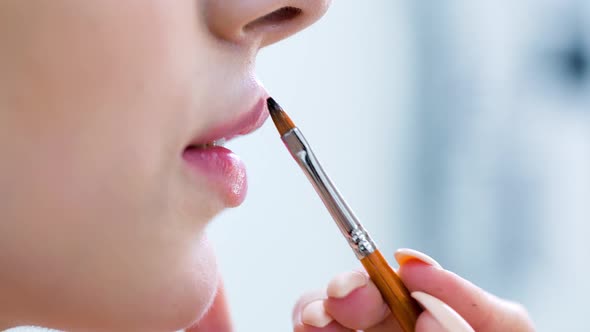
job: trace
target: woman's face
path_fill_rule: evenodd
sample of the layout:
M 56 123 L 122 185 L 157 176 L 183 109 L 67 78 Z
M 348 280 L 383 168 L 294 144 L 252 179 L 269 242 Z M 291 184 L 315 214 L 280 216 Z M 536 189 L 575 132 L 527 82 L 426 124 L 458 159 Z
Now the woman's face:
M 254 129 L 264 118 L 264 100 L 267 95 L 253 74 L 256 53 L 261 48 L 294 33 L 318 19 L 328 7 L 328 0 L 111 0 L 91 1 L 69 0 L 1 0 L 0 11 L 0 322 L 16 325 L 30 324 L 65 329 L 95 327 L 106 330 L 171 330 L 184 328 L 201 317 L 213 298 L 218 280 L 214 258 L 203 234 L 208 221 L 222 209 L 240 204 L 247 187 L 242 164 L 222 148 L 189 147 Z

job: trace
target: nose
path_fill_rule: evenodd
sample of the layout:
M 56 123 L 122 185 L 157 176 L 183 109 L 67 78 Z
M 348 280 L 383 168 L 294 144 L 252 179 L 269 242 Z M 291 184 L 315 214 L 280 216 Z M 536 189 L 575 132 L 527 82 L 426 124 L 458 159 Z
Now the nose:
M 234 43 L 241 44 L 246 43 L 263 47 L 281 40 L 301 30 L 317 21 L 328 9 L 331 0 L 212 0 L 207 2 L 205 10 L 205 18 L 210 31 L 218 38 Z

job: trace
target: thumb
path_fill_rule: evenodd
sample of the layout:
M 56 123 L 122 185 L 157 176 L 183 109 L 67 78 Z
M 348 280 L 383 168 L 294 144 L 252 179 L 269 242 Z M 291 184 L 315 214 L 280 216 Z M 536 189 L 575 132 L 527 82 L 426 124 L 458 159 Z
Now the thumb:
M 449 271 L 443 269 L 431 258 L 421 253 L 411 250 L 403 249 L 396 252 L 396 258 L 400 264 L 400 276 L 414 296 L 425 298 L 421 293 L 427 294 L 443 302 L 464 318 L 475 331 L 480 332 L 510 331 L 517 332 L 532 332 L 534 328 L 526 310 L 519 304 L 501 299 L 485 291 L 468 281 Z

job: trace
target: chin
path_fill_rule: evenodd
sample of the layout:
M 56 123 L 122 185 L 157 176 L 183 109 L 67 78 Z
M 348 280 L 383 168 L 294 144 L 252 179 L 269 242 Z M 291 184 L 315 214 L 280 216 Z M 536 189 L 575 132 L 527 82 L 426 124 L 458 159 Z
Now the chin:
M 170 253 L 176 252 L 175 257 L 165 254 L 159 256 L 153 252 L 143 256 L 132 266 L 111 266 L 112 273 L 109 278 L 94 275 L 86 279 L 81 286 L 68 295 L 67 310 L 63 306 L 59 316 L 48 317 L 44 320 L 33 322 L 33 324 L 66 331 L 130 331 L 164 332 L 181 330 L 191 326 L 201 319 L 212 305 L 220 281 L 213 251 L 205 239 L 191 245 L 175 247 Z
M 137 331 L 178 331 L 192 326 L 204 316 L 213 303 L 219 284 L 219 277 L 215 257 L 208 243 L 204 242 L 198 247 L 198 255 L 191 257 L 190 264 L 171 268 L 177 272 L 166 276 L 160 285 L 155 285 L 160 291 L 154 294 L 154 298 L 142 301 L 144 308 L 143 312 L 137 312 L 138 316 L 136 322 L 142 322 L 142 326 L 137 326 Z M 152 317 L 150 324 L 146 324 L 146 317 Z
M 213 303 L 218 285 L 217 280 L 211 280 L 211 283 L 203 283 L 191 290 L 184 287 L 175 286 L 178 290 L 182 291 L 182 294 L 176 294 L 174 299 L 157 302 L 150 304 L 151 308 L 146 311 L 151 313 L 153 318 L 150 324 L 146 324 L 145 318 L 138 316 L 138 321 L 142 324 L 136 327 L 136 331 L 152 331 L 156 332 L 169 331 L 177 331 L 182 330 L 194 325 L 203 318 Z M 126 331 L 131 329 L 121 329 Z

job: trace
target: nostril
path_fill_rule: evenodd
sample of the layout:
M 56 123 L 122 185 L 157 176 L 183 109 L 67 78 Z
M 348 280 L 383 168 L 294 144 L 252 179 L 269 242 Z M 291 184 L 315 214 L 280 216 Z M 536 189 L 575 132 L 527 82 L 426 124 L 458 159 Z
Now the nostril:
M 302 10 L 299 8 L 287 6 L 274 11 L 251 22 L 247 24 L 244 28 L 246 30 L 256 29 L 258 27 L 266 25 L 277 25 L 294 19 L 302 14 Z

